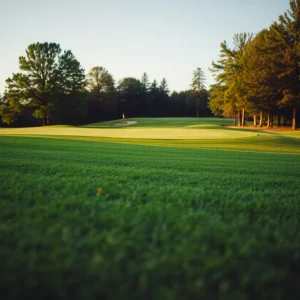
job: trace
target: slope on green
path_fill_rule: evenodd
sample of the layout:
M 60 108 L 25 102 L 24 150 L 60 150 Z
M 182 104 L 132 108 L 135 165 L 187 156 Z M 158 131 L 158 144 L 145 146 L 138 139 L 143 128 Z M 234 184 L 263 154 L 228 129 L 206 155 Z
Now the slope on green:
M 0 232 L 1 240 L 0 261 L 1 267 L 2 299 L 46 298 L 53 299 L 291 299 L 299 296 L 300 240 L 300 204 L 299 200 L 300 156 L 279 154 L 142 146 L 125 144 L 24 137 L 0 137 L 0 192 Z
M 0 135 L 41 135 L 45 136 L 49 135 L 64 136 L 76 136 L 99 137 L 107 138 L 138 139 L 171 139 L 186 140 L 217 139 L 224 138 L 222 139 L 242 138 L 254 136 L 258 136 L 256 132 L 235 130 L 225 130 L 219 127 L 209 128 L 190 128 L 192 129 L 184 128 L 156 128 L 144 127 L 126 128 L 126 131 L 122 128 L 89 128 L 71 127 L 73 126 L 65 127 L 48 126 L 46 127 L 10 128 L 4 128 L 0 129 Z
M 300 153 L 300 140 L 297 132 L 265 132 L 254 130 L 235 128 L 229 128 L 223 125 L 230 125 L 233 119 L 215 118 L 138 118 L 134 119 L 125 119 L 130 121 L 134 120 L 138 122 L 133 125 L 120 127 L 114 125 L 119 123 L 123 120 L 117 120 L 86 125 L 77 127 L 73 126 L 54 126 L 27 128 L 0 128 L 0 135 L 13 135 L 36 136 L 66 139 L 97 141 L 147 145 L 166 146 L 188 148 L 201 148 L 248 151 L 263 152 L 288 153 Z
M 0 135 L 15 135 L 68 136 L 79 136 L 94 137 L 111 138 L 134 139 L 177 139 L 184 140 L 189 139 L 191 140 L 200 139 L 241 138 L 254 136 L 258 133 L 247 131 L 239 131 L 225 128 L 219 125 L 228 123 L 229 119 L 213 118 L 138 118 L 136 119 L 129 119 L 125 121 L 119 120 L 104 122 L 82 126 L 58 126 L 14 128 L 0 128 Z M 121 125 L 129 121 L 137 123 L 129 126 Z
M 93 123 L 82 126 L 85 127 L 118 127 L 121 122 L 128 121 L 136 121 L 137 123 L 129 126 L 132 127 L 186 127 L 196 125 L 226 125 L 233 125 L 233 119 L 227 118 L 208 117 L 206 118 L 191 118 L 174 117 L 172 118 L 129 118 L 109 121 L 103 122 Z

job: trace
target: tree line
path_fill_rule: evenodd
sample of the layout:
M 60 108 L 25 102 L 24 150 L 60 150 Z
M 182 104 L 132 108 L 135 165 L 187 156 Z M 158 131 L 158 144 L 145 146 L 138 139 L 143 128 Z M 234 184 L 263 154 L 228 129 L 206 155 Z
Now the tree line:
M 21 72 L 14 74 L 6 80 L 6 89 L 4 95 L 0 99 L 0 114 L 3 123 L 18 126 L 24 126 L 56 124 L 80 124 L 96 122 L 124 117 L 136 117 L 207 116 L 211 115 L 208 105 L 208 94 L 205 84 L 205 76 L 200 67 L 195 70 L 193 80 L 188 90 L 170 94 L 167 81 L 164 77 L 160 83 L 155 80 L 151 83 L 146 72 L 142 74 L 141 78 L 127 77 L 116 83 L 112 75 L 102 66 L 94 66 L 86 76 L 80 64 L 70 50 L 62 51 L 60 45 L 55 43 L 35 43 L 29 45 L 24 56 L 19 57 L 19 65 Z
M 257 35 L 244 33 L 236 34 L 233 39 L 233 47 L 229 47 L 225 40 L 222 44 L 221 42 L 220 59 L 212 63 L 211 70 L 215 76 L 216 82 L 210 89 L 209 106 L 214 114 L 233 117 L 239 126 L 244 126 L 246 118 L 252 116 L 254 126 L 263 126 L 265 121 L 267 127 L 286 125 L 290 122 L 293 129 L 297 128 L 297 111 L 300 105 L 300 0 L 291 0 L 290 9 L 279 17 L 278 21 L 273 23 L 269 28 L 261 30 Z

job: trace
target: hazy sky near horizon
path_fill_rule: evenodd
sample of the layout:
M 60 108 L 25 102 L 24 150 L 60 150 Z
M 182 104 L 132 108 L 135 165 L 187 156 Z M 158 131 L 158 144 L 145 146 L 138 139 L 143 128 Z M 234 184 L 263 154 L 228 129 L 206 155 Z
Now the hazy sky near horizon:
M 53 0 L 49 1 L 33 0 L 0 0 L 0 94 L 4 91 L 6 78 L 10 77 L 13 72 L 18 72 L 18 57 L 25 54 L 25 50 L 29 44 L 37 42 L 55 42 L 60 44 L 62 49 L 71 50 L 87 73 L 95 65 L 103 66 L 112 74 L 116 81 L 127 76 L 141 78 L 142 72 L 147 72 L 151 81 L 155 79 L 160 82 L 164 76 L 167 80 L 171 91 L 187 90 L 192 79 L 192 73 L 197 67 L 201 67 L 207 76 L 207 85 L 213 83 L 213 78 L 208 69 L 213 61 L 218 60 L 220 49 L 220 43 L 225 40 L 230 44 L 234 33 L 247 32 L 256 33 L 268 26 L 289 8 L 289 0 L 146 0 L 86 0 L 82 1 L 74 0 Z

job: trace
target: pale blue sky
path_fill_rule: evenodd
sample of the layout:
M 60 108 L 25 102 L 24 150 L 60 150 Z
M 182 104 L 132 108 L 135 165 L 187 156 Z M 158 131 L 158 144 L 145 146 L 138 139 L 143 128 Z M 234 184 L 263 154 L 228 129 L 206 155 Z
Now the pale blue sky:
M 108 1 L 98 0 L 53 0 L 49 1 L 37 0 L 0 0 L 0 92 L 4 92 L 5 80 L 14 72 L 18 72 L 18 57 L 24 54 L 28 45 L 35 42 L 58 42 L 63 49 L 70 49 L 87 72 L 94 66 L 98 65 L 103 66 L 112 74 L 117 81 L 123 77 L 130 76 L 140 78 L 144 71 L 148 73 L 150 80 L 156 79 L 160 82 L 165 76 L 171 90 L 183 90 L 188 89 L 192 78 L 192 73 L 197 67 L 201 67 L 207 76 L 207 84 L 213 83 L 213 79 L 208 69 L 212 61 L 218 59 L 220 48 L 220 43 L 225 40 L 230 43 L 234 34 L 241 32 L 251 32 L 255 33 L 268 26 L 289 8 L 289 0 L 151 0 L 112 0 Z

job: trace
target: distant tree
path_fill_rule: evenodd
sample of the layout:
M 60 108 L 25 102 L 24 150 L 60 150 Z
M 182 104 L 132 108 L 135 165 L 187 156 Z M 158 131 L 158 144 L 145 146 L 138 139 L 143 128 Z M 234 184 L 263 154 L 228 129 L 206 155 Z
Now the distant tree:
M 148 75 L 145 71 L 142 76 L 141 81 L 140 80 L 141 84 L 142 92 L 147 93 L 149 90 L 150 84 Z
M 51 118 L 53 123 L 60 124 L 73 124 L 73 125 L 86 123 L 86 119 L 88 111 L 88 96 L 86 91 L 78 91 L 68 94 L 63 94 L 58 97 L 55 103 L 55 108 L 56 108 L 55 112 Z
M 159 92 L 158 84 L 156 80 L 155 80 L 151 83 L 150 88 L 150 92 Z
M 8 104 L 0 109 L 0 113 L 3 121 L 9 123 L 17 116 L 15 115 L 28 108 L 33 109 L 33 116 L 43 119 L 43 125 L 47 125 L 49 121 L 49 116 L 55 109 L 55 102 L 62 94 L 68 94 L 81 89 L 85 86 L 85 78 L 84 71 L 70 50 L 63 52 L 58 44 L 54 43 L 37 43 L 27 46 L 26 55 L 19 58 L 19 66 L 23 73 L 16 73 L 5 81 L 7 85 L 5 94 Z
M 170 116 L 171 110 L 169 106 L 170 106 L 170 96 L 169 98 L 170 89 L 169 91 L 167 80 L 164 78 L 163 78 L 160 84 L 158 89 L 159 91 L 159 100 L 158 104 L 159 106 L 158 108 L 159 116 L 164 117 Z
M 119 81 L 118 87 L 117 88 L 120 105 L 120 109 L 121 115 L 124 113 L 126 117 L 133 117 L 140 116 L 141 111 L 142 107 L 140 100 L 141 98 L 141 83 L 138 79 L 131 77 L 126 77 Z
M 192 82 L 190 86 L 192 91 L 199 92 L 204 89 L 206 89 L 205 83 L 206 79 L 205 75 L 202 69 L 201 68 L 197 68 L 193 73 L 193 77 Z
M 100 95 L 104 93 L 109 93 L 114 91 L 114 80 L 111 74 L 103 67 L 99 66 L 94 66 L 90 71 L 87 76 L 87 88 L 93 95 L 93 93 L 97 95 L 98 94 Z
M 169 90 L 167 81 L 164 77 L 161 82 L 159 87 L 159 91 L 164 95 L 168 95 L 170 91 Z
M 203 104 L 205 98 L 206 92 L 205 82 L 206 80 L 205 74 L 201 68 L 197 68 L 193 73 L 193 77 L 192 82 L 190 86 L 191 87 L 191 91 L 190 100 L 192 104 L 196 109 L 196 116 L 199 117 L 199 112 L 200 108 Z
M 117 117 L 117 97 L 115 87 L 115 82 L 112 75 L 103 67 L 99 66 L 94 66 L 90 71 L 87 76 L 88 103 L 87 122 L 98 122 L 101 120 L 105 120 Z
M 160 107 L 161 102 L 160 91 L 158 84 L 156 80 L 155 80 L 151 83 L 149 91 L 149 95 L 151 106 L 151 115 L 155 117 L 161 116 L 160 115 L 160 111 L 161 105 Z
M 189 116 L 188 101 L 189 96 L 190 98 L 191 91 L 189 90 L 186 91 L 174 92 L 173 91 L 170 97 L 170 109 L 172 114 L 170 115 L 174 116 L 179 117 Z
M 141 116 L 147 117 L 151 116 L 151 101 L 149 96 L 149 92 L 150 84 L 148 75 L 145 71 L 142 75 L 140 82 L 141 82 L 141 93 L 140 97 L 141 105 Z

